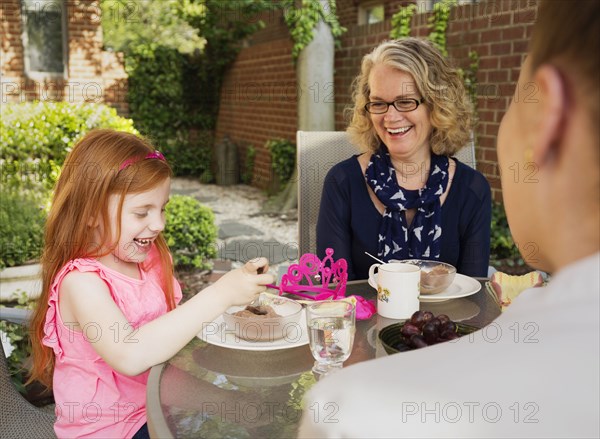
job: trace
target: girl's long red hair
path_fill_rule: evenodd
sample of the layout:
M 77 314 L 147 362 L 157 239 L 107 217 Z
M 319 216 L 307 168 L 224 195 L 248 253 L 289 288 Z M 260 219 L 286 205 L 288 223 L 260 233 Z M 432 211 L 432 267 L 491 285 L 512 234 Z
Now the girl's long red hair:
M 46 222 L 44 248 L 42 256 L 42 291 L 35 308 L 30 327 L 33 358 L 33 364 L 29 381 L 38 380 L 51 389 L 54 366 L 54 355 L 52 349 L 42 344 L 50 289 L 56 275 L 68 261 L 79 258 L 95 258 L 108 253 L 107 244 L 118 241 L 120 233 L 119 220 L 117 224 L 117 237 L 110 236 L 110 219 L 108 209 L 108 200 L 111 195 L 121 196 L 118 214 L 120 218 L 123 199 L 126 194 L 144 192 L 152 189 L 171 176 L 171 170 L 167 162 L 157 159 L 142 159 L 149 153 L 155 151 L 154 147 L 144 139 L 132 134 L 110 130 L 96 130 L 89 133 L 77 143 L 66 159 L 60 176 L 55 187 L 50 211 Z M 163 288 L 169 311 L 175 307 L 173 284 L 173 264 L 166 242 L 162 234 L 154 241 L 159 252 L 163 278 Z M 101 225 L 104 235 L 99 242 L 94 242 L 96 225 Z M 119 171 L 120 166 L 129 159 L 135 159 L 133 164 Z

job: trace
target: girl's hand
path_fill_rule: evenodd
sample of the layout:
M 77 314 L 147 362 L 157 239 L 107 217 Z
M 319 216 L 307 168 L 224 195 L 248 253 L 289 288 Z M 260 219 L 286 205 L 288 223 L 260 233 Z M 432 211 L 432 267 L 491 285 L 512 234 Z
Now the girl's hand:
M 266 290 L 265 285 L 276 282 L 274 276 L 265 272 L 268 270 L 268 260 L 263 257 L 248 261 L 243 267 L 230 271 L 217 281 L 214 285 L 219 291 L 219 293 L 225 300 L 227 306 L 238 305 L 244 305 L 251 302 L 262 292 Z

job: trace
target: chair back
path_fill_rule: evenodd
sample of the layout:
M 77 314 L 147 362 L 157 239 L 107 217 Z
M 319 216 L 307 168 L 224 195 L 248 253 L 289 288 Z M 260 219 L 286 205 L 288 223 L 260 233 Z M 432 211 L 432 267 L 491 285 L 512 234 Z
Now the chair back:
M 472 132 L 470 138 L 470 142 L 457 152 L 454 156 L 461 162 L 469 166 L 474 169 L 476 169 L 475 148 L 474 137 Z
M 324 178 L 331 167 L 359 152 L 358 148 L 350 142 L 346 132 L 306 131 L 297 131 L 298 193 L 298 220 L 299 256 L 308 253 L 316 253 L 316 227 L 319 211 Z
M 56 437 L 53 426 L 56 418 L 53 414 L 32 405 L 20 394 L 12 383 L 3 346 L 0 342 L 0 438 L 52 438 Z M 9 314 L 9 308 L 2 308 L 3 312 L 0 315 L 0 320 L 16 321 L 11 313 L 10 318 L 4 318 L 6 314 Z M 22 315 L 27 318 L 27 312 Z

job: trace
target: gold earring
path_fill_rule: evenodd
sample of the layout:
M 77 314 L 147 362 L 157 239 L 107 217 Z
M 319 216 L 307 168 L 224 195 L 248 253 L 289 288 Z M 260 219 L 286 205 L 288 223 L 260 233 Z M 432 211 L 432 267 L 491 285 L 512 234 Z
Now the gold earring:
M 528 163 L 533 162 L 533 151 L 531 148 L 527 148 L 524 152 L 524 159 L 525 163 Z

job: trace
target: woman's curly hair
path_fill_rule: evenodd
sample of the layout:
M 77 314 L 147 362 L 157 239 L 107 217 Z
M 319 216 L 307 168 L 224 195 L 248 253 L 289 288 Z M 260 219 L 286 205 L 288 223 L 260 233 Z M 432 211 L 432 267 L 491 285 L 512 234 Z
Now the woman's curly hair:
M 363 58 L 360 73 L 353 82 L 353 107 L 349 108 L 350 122 L 347 130 L 353 142 L 364 150 L 374 152 L 379 148 L 380 140 L 375 131 L 369 113 L 363 108 L 369 100 L 370 90 L 368 81 L 371 70 L 376 65 L 381 64 L 389 66 L 412 75 L 417 88 L 430 112 L 430 119 L 432 130 L 429 140 L 432 151 L 436 154 L 452 156 L 469 142 L 473 123 L 473 109 L 458 70 L 452 67 L 437 49 L 429 41 L 416 38 L 405 38 L 383 42 Z

